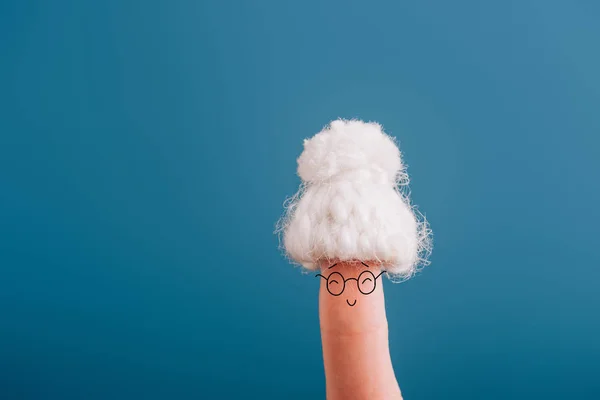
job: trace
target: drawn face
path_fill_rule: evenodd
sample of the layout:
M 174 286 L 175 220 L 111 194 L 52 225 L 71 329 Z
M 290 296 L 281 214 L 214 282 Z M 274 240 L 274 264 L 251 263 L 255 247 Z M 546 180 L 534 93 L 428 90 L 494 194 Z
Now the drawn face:
M 363 262 L 359 263 L 368 269 L 361 270 L 356 278 L 346 278 L 339 272 L 334 269 L 339 263 L 336 263 L 327 268 L 328 275 L 317 274 L 316 277 L 321 277 L 327 281 L 326 288 L 329 293 L 334 296 L 338 296 L 342 295 L 348 281 L 355 281 L 359 292 L 364 295 L 368 295 L 374 292 L 376 285 L 376 280 L 386 271 L 382 271 L 377 275 L 369 270 L 370 266 Z M 353 298 L 346 298 L 346 303 L 352 307 L 356 305 L 357 300 L 354 292 L 349 295 Z

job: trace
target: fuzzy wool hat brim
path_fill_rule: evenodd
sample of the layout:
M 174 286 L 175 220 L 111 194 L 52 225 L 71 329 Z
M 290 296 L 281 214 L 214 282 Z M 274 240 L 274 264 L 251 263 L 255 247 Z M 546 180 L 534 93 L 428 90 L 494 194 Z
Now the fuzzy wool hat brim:
M 289 257 L 311 271 L 320 267 L 319 263 L 329 260 L 344 261 L 356 260 L 381 262 L 390 276 L 407 279 L 412 276 L 419 266 L 425 265 L 431 249 L 430 230 L 425 220 L 410 203 L 409 196 L 403 192 L 409 181 L 396 141 L 385 133 L 379 124 L 354 120 L 337 120 L 332 122 L 319 133 L 304 142 L 304 150 L 298 159 L 298 173 L 303 182 L 298 194 L 288 201 L 286 213 L 280 222 L 280 230 L 283 234 L 283 245 Z

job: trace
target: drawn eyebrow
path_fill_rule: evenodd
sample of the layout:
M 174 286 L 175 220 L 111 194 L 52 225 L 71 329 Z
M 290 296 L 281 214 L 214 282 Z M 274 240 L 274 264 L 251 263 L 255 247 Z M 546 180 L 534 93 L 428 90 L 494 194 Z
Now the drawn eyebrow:
M 327 268 L 330 269 L 336 266 L 339 263 L 336 263 L 334 264 Z M 361 261 L 361 264 L 368 268 L 370 268 L 368 267 L 370 266 L 365 263 Z

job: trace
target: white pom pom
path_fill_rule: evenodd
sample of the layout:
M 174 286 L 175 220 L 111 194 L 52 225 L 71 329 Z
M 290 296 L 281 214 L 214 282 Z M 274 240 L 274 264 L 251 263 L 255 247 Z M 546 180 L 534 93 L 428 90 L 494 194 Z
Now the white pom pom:
M 349 172 L 359 174 L 371 173 L 377 179 L 392 182 L 396 180 L 398 175 L 403 169 L 399 150 L 393 139 L 384 133 L 381 126 L 376 123 L 367 123 L 357 120 L 336 120 L 312 138 L 304 141 L 304 150 L 298 160 L 298 173 L 304 182 L 316 183 L 332 179 Z
M 284 233 L 283 242 L 288 256 L 308 269 L 316 269 L 321 261 L 335 259 L 341 261 L 355 260 L 380 262 L 389 275 L 406 279 L 414 274 L 418 266 L 426 264 L 431 244 L 430 231 L 423 217 L 420 221 L 408 198 L 398 190 L 398 186 L 407 184 L 408 180 L 399 150 L 393 138 L 384 133 L 380 125 L 356 120 L 336 120 L 318 134 L 304 142 L 304 150 L 298 160 L 298 174 L 305 183 L 298 193 L 287 204 L 287 212 L 280 222 L 280 231 Z

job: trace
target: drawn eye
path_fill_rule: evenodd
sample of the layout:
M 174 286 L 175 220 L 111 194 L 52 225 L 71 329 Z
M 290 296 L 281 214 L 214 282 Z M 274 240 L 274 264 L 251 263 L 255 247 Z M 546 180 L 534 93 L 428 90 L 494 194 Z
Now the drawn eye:
M 328 277 L 327 285 L 327 289 L 329 293 L 335 296 L 341 295 L 344 290 L 345 286 L 345 282 L 343 276 L 337 272 L 332 272 Z
M 362 294 L 367 295 L 374 291 L 376 286 L 374 274 L 370 271 L 363 271 L 358 278 L 358 283 L 359 281 L 358 288 Z

